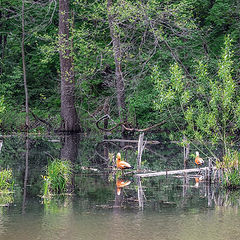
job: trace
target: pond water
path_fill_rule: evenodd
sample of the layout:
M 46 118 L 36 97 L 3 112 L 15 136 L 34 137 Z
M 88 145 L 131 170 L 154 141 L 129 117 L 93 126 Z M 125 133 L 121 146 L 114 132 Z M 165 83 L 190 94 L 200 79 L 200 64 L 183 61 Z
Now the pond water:
M 240 216 L 239 207 L 240 195 L 239 191 L 229 192 L 225 191 L 217 185 L 209 185 L 203 183 L 196 184 L 194 178 L 188 175 L 184 178 L 166 177 L 137 178 L 133 173 L 126 174 L 120 178 L 111 168 L 112 161 L 108 161 L 108 156 L 121 151 L 126 159 L 134 166 L 136 155 L 136 145 L 127 143 L 122 144 L 102 142 L 102 138 L 94 137 L 80 137 L 31 137 L 27 140 L 23 137 L 4 138 L 0 156 L 0 163 L 2 168 L 12 168 L 15 181 L 14 193 L 10 195 L 0 195 L 0 240 L 58 240 L 62 239 L 75 240 L 143 240 L 147 239 L 176 240 L 182 240 L 208 239 L 215 240 L 240 239 Z M 42 176 L 48 163 L 54 157 L 70 159 L 74 165 L 73 190 L 72 195 L 62 196 L 56 196 L 50 199 L 41 199 L 42 189 Z M 183 164 L 183 151 L 181 147 L 169 144 L 159 144 L 152 146 L 147 145 L 143 157 L 143 168 L 156 170 L 173 169 L 180 169 Z M 119 189 L 116 184 L 118 179 L 129 184 L 127 186 Z

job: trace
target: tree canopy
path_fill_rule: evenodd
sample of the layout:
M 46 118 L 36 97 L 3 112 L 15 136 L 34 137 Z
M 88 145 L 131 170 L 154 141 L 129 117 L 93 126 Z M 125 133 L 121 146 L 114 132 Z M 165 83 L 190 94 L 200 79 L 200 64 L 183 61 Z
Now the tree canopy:
M 162 136 L 169 138 L 171 132 L 186 133 L 192 128 L 200 130 L 193 132 L 200 138 L 211 132 L 219 132 L 221 127 L 218 120 L 221 119 L 225 133 L 220 138 L 231 139 L 227 142 L 238 141 L 239 129 L 239 51 L 240 47 L 239 0 L 179 0 L 175 1 L 137 0 L 68 0 L 69 6 L 68 17 L 70 57 L 73 65 L 74 77 L 74 103 L 82 131 L 96 130 L 95 121 L 104 115 L 104 104 L 108 99 L 108 113 L 115 122 L 120 123 L 120 108 L 124 109 L 125 118 L 132 127 L 144 128 L 164 120 L 166 124 L 162 126 Z M 55 128 L 60 127 L 61 87 L 61 67 L 59 57 L 60 46 L 59 19 L 59 2 L 55 1 L 36 1 L 25 1 L 25 37 L 24 41 L 29 103 L 32 129 L 43 130 L 51 125 Z M 21 2 L 17 1 L 2 0 L 0 12 L 0 82 L 1 110 L 0 115 L 2 131 L 15 131 L 24 129 L 25 120 L 24 103 L 25 102 L 21 50 L 22 22 L 21 9 Z M 196 109 L 198 114 L 193 123 L 191 116 Z M 121 85 L 116 73 L 121 74 Z M 162 110 L 166 105 L 172 97 L 167 109 Z M 120 93 L 124 85 L 124 98 Z M 162 80 L 162 85 L 156 84 L 158 80 Z M 226 116 L 232 117 L 226 121 Z M 193 92 L 197 93 L 193 98 Z

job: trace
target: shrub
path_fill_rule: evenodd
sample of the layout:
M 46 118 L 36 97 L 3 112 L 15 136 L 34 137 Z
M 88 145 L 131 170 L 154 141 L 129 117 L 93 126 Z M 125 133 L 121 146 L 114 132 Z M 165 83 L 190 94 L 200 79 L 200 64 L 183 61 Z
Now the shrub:
M 158 96 L 155 100 L 155 106 L 161 113 L 169 111 L 169 115 L 183 136 L 185 136 L 190 140 L 196 140 L 201 143 L 214 155 L 210 148 L 207 146 L 206 141 L 214 145 L 222 143 L 224 155 L 225 155 L 229 146 L 234 141 L 236 141 L 240 138 L 238 133 L 240 125 L 240 103 L 238 86 L 235 77 L 232 46 L 232 41 L 228 35 L 225 39 L 225 46 L 222 50 L 222 54 L 218 64 L 217 71 L 215 75 L 209 73 L 209 67 L 205 59 L 199 60 L 196 68 L 194 81 L 189 80 L 184 74 L 183 70 L 178 63 L 171 66 L 170 71 L 171 77 L 167 79 L 162 78 L 157 67 L 153 71 L 152 77 L 155 82 Z
M 57 194 L 66 193 L 68 189 L 67 188 L 71 182 L 72 169 L 70 161 L 66 160 L 64 160 L 54 159 L 48 166 L 46 172 L 47 176 L 43 176 L 44 183 L 43 196 L 47 196 L 51 194 Z
M 239 153 L 236 151 L 230 152 L 232 151 L 228 150 L 224 157 L 222 162 L 219 162 L 219 161 L 216 163 L 217 167 L 223 169 L 224 185 L 228 188 L 236 188 L 240 187 L 240 180 L 239 167 L 240 153 Z
M 5 170 L 0 171 L 0 192 L 3 193 L 7 193 L 13 190 L 13 185 L 14 183 L 12 174 L 12 170 L 8 170 L 4 169 Z

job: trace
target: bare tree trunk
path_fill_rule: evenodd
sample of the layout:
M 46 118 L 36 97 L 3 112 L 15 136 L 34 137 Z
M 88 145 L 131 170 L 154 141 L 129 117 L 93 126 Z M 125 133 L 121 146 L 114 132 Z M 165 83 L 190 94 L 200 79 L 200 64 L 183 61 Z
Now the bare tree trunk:
M 142 153 L 144 149 L 146 143 L 145 141 L 145 145 L 143 141 L 144 137 L 144 132 L 141 132 L 139 136 L 138 148 L 137 163 L 137 170 L 140 171 L 141 169 L 141 163 Z
M 74 164 L 77 158 L 78 154 L 78 149 L 80 140 L 80 136 L 76 134 L 68 134 L 70 135 L 65 134 L 64 135 L 61 139 L 62 146 L 61 150 L 61 154 L 60 158 L 63 159 L 69 160 L 70 161 Z
M 3 62 L 3 48 L 4 50 L 3 43 L 3 35 L 4 37 L 3 33 L 0 33 L 0 52 L 1 56 L 0 67 L 0 74 L 4 73 L 3 72 L 2 68 Z M 3 19 L 1 8 L 0 11 L 0 29 L 2 29 L 2 24 L 3 26 L 2 21 L 2 17 Z
M 25 145 L 26 143 L 25 152 L 25 172 L 24 179 L 23 196 L 22 211 L 23 215 L 25 212 L 26 203 L 27 189 L 28 175 L 29 165 L 29 147 L 30 145 L 28 133 L 26 135 Z
M 60 57 L 61 79 L 61 112 L 62 122 L 60 130 L 66 132 L 79 132 L 80 130 L 79 120 L 77 114 L 75 106 L 75 94 L 74 96 L 75 85 L 74 76 L 73 61 L 71 53 L 71 41 L 69 38 L 69 0 L 59 0 L 59 47 Z
M 25 29 L 24 12 L 25 9 L 24 4 L 25 4 L 24 0 L 22 0 L 22 40 L 21 44 L 22 54 L 23 74 L 24 81 L 25 97 L 25 102 L 26 120 L 26 128 L 28 132 L 29 126 L 29 107 L 28 98 L 29 100 L 28 91 L 26 75 L 25 55 L 24 45 L 25 37 Z
M 0 34 L 0 59 L 1 57 L 0 66 L 0 74 L 3 74 L 4 61 L 5 53 L 5 49 L 7 42 L 7 34 L 3 32 L 6 32 L 6 26 L 4 26 L 3 21 L 3 20 L 9 15 L 4 12 L 4 11 L 0 9 L 0 28 L 2 32 Z
M 114 17 L 112 13 L 112 7 L 113 5 L 112 0 L 108 0 L 107 5 L 108 15 L 108 19 L 111 37 L 112 38 L 113 50 L 114 57 L 115 63 L 115 72 L 116 82 L 117 98 L 117 102 L 118 110 L 120 121 L 127 121 L 126 107 L 125 104 L 125 91 L 123 73 L 122 74 L 121 63 L 122 59 L 121 48 L 120 38 L 114 29 L 116 24 L 114 20 Z
M 138 197 L 139 209 L 143 210 L 144 206 L 144 194 L 143 189 L 141 183 L 141 178 L 139 177 L 137 177 L 138 192 Z
M 61 154 L 60 158 L 62 159 L 69 160 L 72 164 L 73 166 L 76 161 L 78 156 L 78 150 L 80 138 L 80 136 L 76 134 L 64 134 L 64 135 L 61 139 L 62 146 L 60 155 Z M 72 192 L 74 191 L 75 181 L 75 177 L 74 173 L 72 174 L 71 185 L 70 184 L 67 186 L 68 192 Z

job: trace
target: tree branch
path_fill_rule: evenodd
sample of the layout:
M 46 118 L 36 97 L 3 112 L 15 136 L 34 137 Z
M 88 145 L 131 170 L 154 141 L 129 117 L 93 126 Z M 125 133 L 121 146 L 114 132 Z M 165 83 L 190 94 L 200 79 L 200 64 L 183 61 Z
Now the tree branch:
M 151 126 L 143 129 L 131 128 L 130 128 L 125 125 L 129 125 L 125 122 L 122 122 L 117 124 L 113 127 L 109 129 L 103 128 L 99 126 L 99 123 L 103 120 L 107 118 L 110 119 L 110 116 L 107 114 L 105 115 L 98 120 L 97 119 L 96 124 L 97 128 L 101 130 L 106 132 L 110 132 L 120 126 L 122 126 L 126 131 L 135 132 L 145 132 L 150 130 L 154 128 L 162 125 L 166 122 L 165 120 L 161 122 Z

